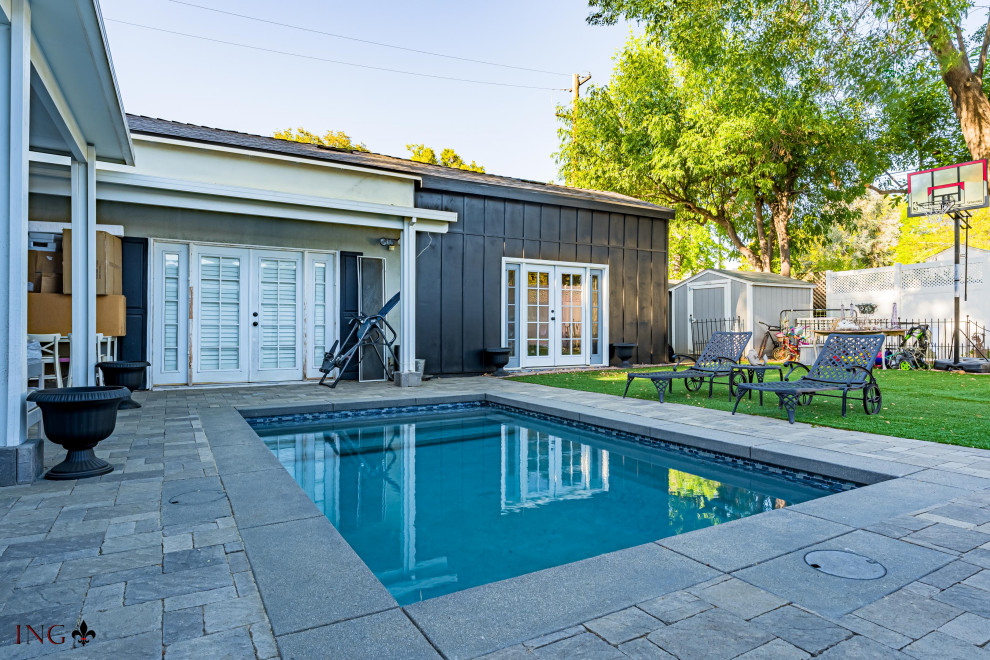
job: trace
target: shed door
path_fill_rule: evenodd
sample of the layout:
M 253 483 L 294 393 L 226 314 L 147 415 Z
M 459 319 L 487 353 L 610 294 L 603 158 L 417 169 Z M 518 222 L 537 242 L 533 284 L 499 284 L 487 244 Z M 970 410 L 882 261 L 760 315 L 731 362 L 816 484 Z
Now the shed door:
M 686 321 L 685 335 L 691 347 L 691 352 L 697 354 L 704 346 L 713 331 L 731 329 L 722 320 L 729 318 L 728 307 L 729 288 L 727 281 L 711 284 L 688 285 L 688 317 Z

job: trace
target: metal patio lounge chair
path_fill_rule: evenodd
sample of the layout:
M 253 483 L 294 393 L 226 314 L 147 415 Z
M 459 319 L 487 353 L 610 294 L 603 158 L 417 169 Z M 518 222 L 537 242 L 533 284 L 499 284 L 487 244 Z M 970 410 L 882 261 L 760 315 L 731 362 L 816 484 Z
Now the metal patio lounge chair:
M 334 389 L 339 382 L 352 361 L 356 358 L 359 364 L 366 354 L 374 354 L 383 367 L 387 380 L 393 380 L 392 364 L 396 361 L 395 344 L 397 333 L 385 318 L 398 303 L 400 298 L 400 293 L 396 293 L 375 315 L 367 315 L 358 313 L 351 322 L 351 330 L 342 345 L 339 338 L 324 355 L 323 362 L 319 370 L 323 375 L 318 383 Z M 335 368 L 337 373 L 332 383 L 326 384 L 326 379 Z
M 810 369 L 799 362 L 787 362 L 783 365 L 790 368 L 782 382 L 738 383 L 733 415 L 747 390 L 777 394 L 780 407 L 785 408 L 790 424 L 795 423 L 795 412 L 798 404 L 807 405 L 815 395 L 842 398 L 842 417 L 846 416 L 849 391 L 862 390 L 861 400 L 866 414 L 873 415 L 880 411 L 882 404 L 882 394 L 872 372 L 876 357 L 884 344 L 885 335 L 847 335 L 833 334 L 828 336 L 815 362 Z M 808 373 L 795 380 L 788 380 L 797 368 L 804 368 Z M 828 391 L 838 391 L 842 394 L 822 394 Z
M 702 352 L 692 365 L 684 370 L 679 370 L 684 360 L 691 360 L 691 356 L 673 355 L 678 361 L 672 371 L 636 373 L 631 372 L 627 374 L 627 383 L 623 396 L 625 397 L 633 380 L 639 378 L 650 379 L 657 388 L 659 401 L 663 404 L 665 393 L 669 389 L 672 393 L 674 380 L 681 379 L 685 380 L 685 388 L 690 392 L 698 391 L 706 379 L 709 384 L 709 398 L 711 398 L 716 377 L 727 377 L 732 392 L 731 379 L 733 367 L 741 358 L 742 353 L 752 336 L 752 332 L 727 332 L 719 331 L 713 333 Z

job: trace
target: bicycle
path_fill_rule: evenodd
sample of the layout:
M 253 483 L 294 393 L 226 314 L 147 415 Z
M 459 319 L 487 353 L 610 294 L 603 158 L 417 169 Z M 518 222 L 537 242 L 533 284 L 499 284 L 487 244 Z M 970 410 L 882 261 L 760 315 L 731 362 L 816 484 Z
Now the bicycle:
M 757 350 L 757 358 L 762 359 L 766 356 L 766 352 L 768 341 L 772 344 L 773 348 L 771 350 L 770 357 L 774 360 L 779 361 L 784 359 L 783 354 L 783 348 L 777 338 L 782 330 L 780 326 L 773 326 L 763 322 L 758 322 L 766 328 L 761 344 Z
M 802 326 L 797 326 L 788 329 L 786 332 L 777 333 L 777 337 L 781 339 L 782 345 L 779 351 L 780 357 L 778 357 L 778 351 L 774 350 L 774 359 L 788 361 L 800 361 L 800 349 L 802 345 L 809 345 L 804 336 L 806 328 Z

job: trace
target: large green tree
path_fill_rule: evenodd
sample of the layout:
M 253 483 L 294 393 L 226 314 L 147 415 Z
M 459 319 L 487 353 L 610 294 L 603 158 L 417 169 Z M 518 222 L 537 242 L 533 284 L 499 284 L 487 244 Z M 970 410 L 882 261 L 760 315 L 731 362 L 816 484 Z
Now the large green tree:
M 476 162 L 466 163 L 452 148 L 444 148 L 437 157 L 435 150 L 422 144 L 410 144 L 405 146 L 411 155 L 410 159 L 414 161 L 483 173 L 485 172 L 485 167 L 476 164 Z
M 679 224 L 715 225 L 751 270 L 792 272 L 792 221 L 800 217 L 807 233 L 849 216 L 848 203 L 862 192 L 864 176 L 870 180 L 882 166 L 871 144 L 875 140 L 856 98 L 839 94 L 815 66 L 813 29 L 802 39 L 784 44 L 779 37 L 782 27 L 762 27 L 755 36 L 741 37 L 728 30 L 708 49 L 696 50 L 697 43 L 679 53 L 677 43 L 651 35 L 631 41 L 617 59 L 616 71 L 608 85 L 591 89 L 580 103 L 573 123 L 560 131 L 562 145 L 559 157 L 562 175 L 570 184 L 606 188 L 674 207 Z M 811 205 L 820 210 L 816 215 L 805 213 Z
M 350 137 L 342 131 L 328 131 L 322 135 L 316 134 L 301 127 L 296 129 L 289 128 L 284 130 L 273 132 L 273 138 L 315 144 L 326 147 L 343 150 L 367 152 L 368 150 L 364 143 L 354 143 Z

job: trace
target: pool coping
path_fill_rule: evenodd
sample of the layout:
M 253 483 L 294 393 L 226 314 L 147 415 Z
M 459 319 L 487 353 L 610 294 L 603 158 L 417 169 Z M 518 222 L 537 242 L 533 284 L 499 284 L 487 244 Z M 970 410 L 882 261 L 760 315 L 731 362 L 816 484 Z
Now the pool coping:
M 612 429 L 867 485 L 772 513 L 762 514 L 400 607 L 329 521 L 309 499 L 249 425 L 249 418 L 386 407 L 394 402 L 375 399 L 334 402 L 226 407 L 202 411 L 203 429 L 209 441 L 277 640 L 288 657 L 292 648 L 304 648 L 331 632 L 365 635 L 384 629 L 410 643 L 408 656 L 472 657 L 587 621 L 731 572 L 744 570 L 813 545 L 827 542 L 867 525 L 966 493 L 923 467 L 701 427 L 561 401 L 540 402 L 521 394 L 491 391 L 453 395 L 402 396 L 401 406 L 487 401 L 537 413 L 568 417 Z M 419 633 L 430 643 L 430 648 L 415 642 Z M 877 498 L 885 498 L 883 507 L 873 507 Z M 769 542 L 767 529 L 779 531 Z

